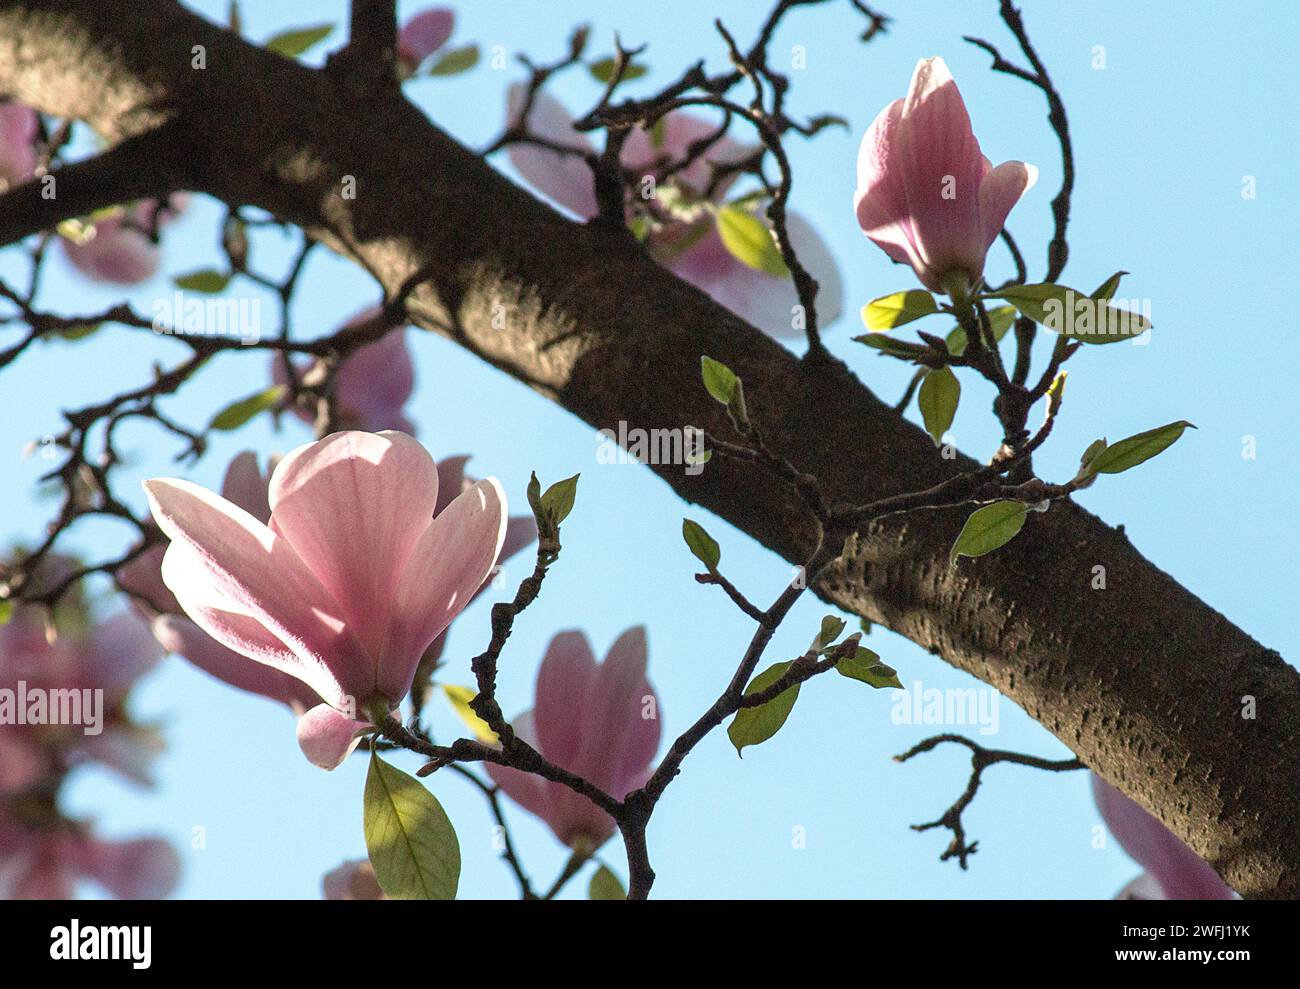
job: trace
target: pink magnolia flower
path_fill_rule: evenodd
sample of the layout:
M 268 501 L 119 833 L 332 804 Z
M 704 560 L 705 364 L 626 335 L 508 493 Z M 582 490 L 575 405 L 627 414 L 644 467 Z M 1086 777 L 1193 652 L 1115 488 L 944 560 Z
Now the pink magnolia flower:
M 447 42 L 454 28 L 455 12 L 448 8 L 432 8 L 414 16 L 403 25 L 398 34 L 396 53 L 399 65 L 399 71 L 404 78 L 413 74 L 430 54 L 439 49 Z
M 266 524 L 224 498 L 186 480 L 157 478 L 144 482 L 155 520 L 171 540 L 162 564 L 163 579 L 191 620 L 215 639 L 240 654 L 301 680 L 323 700 L 299 719 L 298 740 L 308 759 L 325 769 L 340 765 L 375 719 L 389 714 L 408 692 L 422 654 L 482 585 L 496 563 L 506 531 L 506 496 L 494 478 L 478 482 L 434 518 L 439 486 L 436 464 L 420 444 L 403 433 L 343 431 L 295 449 L 274 469 L 269 486 L 270 521 Z
M 406 342 L 405 327 L 396 326 L 380 339 L 353 352 L 339 367 L 334 384 L 338 413 L 345 427 L 371 431 L 391 429 L 415 435 L 417 426 L 403 413 L 403 407 L 412 395 L 415 383 L 413 362 Z M 274 383 L 287 386 L 286 356 L 278 353 L 272 355 L 272 375 Z M 375 318 L 380 310 L 371 308 L 356 315 L 343 326 L 344 330 Z M 314 421 L 309 410 L 293 407 L 293 413 L 309 425 Z M 295 367 L 300 377 L 306 367 Z
M 38 117 L 35 111 L 21 103 L 9 101 L 0 103 L 0 192 L 26 181 L 31 177 L 36 166 L 36 142 L 38 131 Z
M 326 900 L 384 900 L 388 898 L 380 886 L 368 860 L 349 860 L 327 873 L 322 880 L 323 895 Z
M 858 155 L 855 209 L 859 226 L 893 261 L 910 264 L 923 284 L 932 291 L 945 291 L 944 279 L 955 272 L 964 274 L 972 286 L 982 278 L 986 253 L 999 234 L 1010 210 L 1038 177 L 1036 167 L 1019 161 L 1007 161 L 994 168 L 983 154 L 973 132 L 963 99 L 942 57 L 918 60 L 906 98 L 893 101 L 878 115 L 865 134 Z
M 604 662 L 598 665 L 585 635 L 579 631 L 561 632 L 550 642 L 537 676 L 534 708 L 512 721 L 516 733 L 553 763 L 583 777 L 619 800 L 649 779 L 661 732 L 656 695 L 646 677 L 647 651 L 644 627 L 633 627 L 616 639 Z M 569 847 L 594 850 L 615 832 L 614 820 L 585 797 L 556 782 L 488 762 L 487 771 L 509 797 L 548 824 L 559 840 Z
M 750 268 L 731 254 L 723 244 L 710 215 L 705 211 L 695 220 L 672 223 L 651 233 L 647 247 L 659 262 L 745 320 L 776 337 L 798 336 L 792 316 L 798 299 L 792 280 Z M 582 158 L 544 147 L 517 142 L 507 150 L 512 165 L 531 186 L 585 220 L 598 214 L 591 171 Z M 664 164 L 685 159 L 692 144 L 715 134 L 717 125 L 697 116 L 678 111 L 663 118 L 661 132 L 653 135 L 638 127 L 629 132 L 620 162 L 629 171 L 664 179 Z M 841 276 L 827 245 L 802 215 L 788 213 L 788 231 L 797 255 L 820 284 L 817 302 L 821 325 L 834 323 L 842 311 L 843 288 Z M 725 136 L 701 156 L 671 178 L 698 197 L 709 193 L 711 203 L 722 204 L 733 176 L 709 190 L 713 167 L 745 159 L 754 149 Z M 530 133 L 585 154 L 595 152 L 590 140 L 573 126 L 573 119 L 557 100 L 538 92 L 527 121 Z M 517 120 L 522 110 L 525 88 L 517 84 L 509 90 L 508 111 L 511 120 Z
M 157 272 L 160 256 L 159 248 L 145 232 L 151 229 L 156 219 L 160 226 L 173 219 L 179 210 L 177 197 L 173 197 L 173 207 L 159 211 L 159 203 L 154 200 L 145 200 L 94 223 L 92 236 L 80 243 L 61 237 L 65 257 L 80 271 L 92 280 L 127 285 L 140 283 L 152 277 Z
M 1120 892 L 1117 899 L 1182 899 L 1211 900 L 1234 899 L 1235 894 L 1210 866 L 1145 809 L 1094 774 L 1090 774 L 1094 800 L 1108 828 L 1124 850 L 1147 870 Z
M 98 762 L 142 785 L 150 785 L 149 765 L 162 746 L 154 730 L 133 724 L 125 712 L 126 698 L 136 681 L 155 666 L 163 654 L 142 620 L 133 613 L 123 612 L 83 630 L 47 638 L 43 616 L 33 608 L 19 607 L 8 623 L 0 628 L 0 684 L 12 698 L 34 697 L 37 690 L 49 699 L 54 691 L 102 691 L 102 709 L 86 708 L 82 693 L 81 724 L 19 724 L 16 717 L 6 717 L 0 725 L 0 795 L 18 793 L 49 780 L 56 780 L 68 769 L 88 761 Z
M 170 843 L 153 837 L 111 842 L 93 836 L 85 825 L 56 818 L 42 824 L 20 821 L 17 814 L 0 807 L 0 900 L 72 899 L 78 879 L 89 878 L 118 899 L 156 899 L 168 896 L 179 880 L 180 860 Z

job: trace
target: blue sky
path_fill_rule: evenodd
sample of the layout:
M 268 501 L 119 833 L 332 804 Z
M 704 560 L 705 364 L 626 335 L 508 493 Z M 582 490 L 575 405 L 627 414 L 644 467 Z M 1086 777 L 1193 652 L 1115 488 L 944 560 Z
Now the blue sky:
M 1088 348 L 1073 361 L 1065 409 L 1038 467 L 1048 480 L 1069 477 L 1084 446 L 1184 417 L 1200 427 L 1159 459 L 1083 492 L 1077 500 L 1112 523 L 1123 522 L 1139 550 L 1237 623 L 1288 658 L 1300 654 L 1300 635 L 1280 602 L 1297 582 L 1294 292 L 1298 89 L 1290 42 L 1300 29 L 1300 8 L 1284 3 L 1240 3 L 1229 20 L 1175 2 L 1063 4 L 1025 0 L 1024 17 L 1068 107 L 1078 169 L 1066 282 L 1088 290 L 1119 267 L 1131 272 L 1122 294 L 1149 300 L 1155 329 L 1148 345 Z M 649 832 L 659 895 L 763 897 L 1109 897 L 1137 871 L 1113 842 L 1094 848 L 1095 814 L 1083 773 L 1055 776 L 1009 766 L 990 770 L 966 823 L 981 845 L 967 873 L 937 859 L 947 833 L 914 834 L 907 825 L 936 817 L 965 786 L 968 758 L 954 748 L 899 767 L 889 757 L 943 727 L 893 723 L 891 694 L 831 676 L 808 683 L 784 731 L 740 760 L 721 731 L 699 746 L 661 804 Z M 601 654 L 626 626 L 649 626 L 650 670 L 670 738 L 711 702 L 743 650 L 751 624 L 718 594 L 692 581 L 692 561 L 678 535 L 685 506 L 644 467 L 597 463 L 595 431 L 442 339 L 413 332 L 420 386 L 409 410 L 434 456 L 472 451 L 475 471 L 497 475 L 519 507 L 530 469 L 550 480 L 582 471 L 577 507 L 543 597 L 520 621 L 501 664 L 500 697 L 508 715 L 527 708 L 541 651 L 555 631 L 581 626 Z M 138 715 L 163 722 L 168 743 L 153 792 L 87 770 L 69 787 L 67 805 L 115 835 L 161 831 L 182 849 L 185 897 L 315 897 L 325 870 L 361 854 L 362 758 L 326 775 L 301 758 L 286 711 L 226 688 L 170 658 L 135 697 Z M 794 73 L 793 112 L 843 114 L 852 126 L 793 146 L 794 201 L 830 242 L 847 282 L 846 315 L 825 337 L 874 391 L 893 400 L 910 372 L 849 341 L 866 300 L 915 283 L 859 234 L 851 210 L 857 140 L 880 108 L 903 93 L 916 58 L 943 54 L 961 87 L 986 155 L 1036 162 L 1043 175 L 1008 221 L 1039 277 L 1059 167 L 1041 96 L 1023 83 L 988 71 L 988 57 L 960 40 L 975 33 L 1014 53 L 993 3 L 881 2 L 895 23 L 868 47 L 856 42 L 861 22 L 846 3 L 796 12 L 777 36 L 773 60 L 802 44 L 808 68 Z M 0 376 L 7 413 L 0 533 L 5 543 L 32 538 L 54 509 L 33 484 L 47 463 L 21 457 L 24 444 L 57 428 L 59 408 L 96 400 L 146 380 L 153 360 L 176 361 L 183 347 L 113 328 L 78 344 L 44 344 Z M 593 23 L 592 55 L 608 54 L 615 29 L 629 43 L 648 43 L 646 92 L 701 55 L 721 63 L 711 19 L 719 15 L 742 41 L 752 36 L 766 3 L 665 0 L 651 8 L 554 0 L 545 4 L 480 0 L 462 11 L 453 41 L 554 58 L 578 21 Z M 483 64 L 463 76 L 409 82 L 406 92 L 440 125 L 471 146 L 485 144 L 501 125 L 506 87 L 522 70 Z M 431 782 L 461 835 L 463 897 L 512 896 L 512 880 L 491 846 L 491 823 L 478 792 L 447 773 Z M 321 250 L 310 264 L 294 310 L 300 333 L 327 332 L 377 296 L 364 274 Z M 164 274 L 127 294 L 141 311 L 171 290 L 168 277 L 217 263 L 217 206 L 200 198 L 167 235 Z M 265 379 L 264 353 L 224 355 L 169 409 L 195 424 Z M 789 568 L 723 522 L 690 509 L 722 543 L 729 576 L 761 602 L 780 592 Z M 908 685 L 961 689 L 981 685 L 895 635 L 877 628 L 868 642 Z M 213 486 L 239 449 L 285 450 L 311 438 L 295 420 L 277 435 L 262 421 L 217 440 L 191 477 Z M 283 28 L 347 20 L 344 2 L 244 4 L 245 34 L 260 40 Z M 985 457 L 997 440 L 986 387 L 968 379 L 953 434 L 965 451 Z M 541 824 L 508 806 L 521 855 L 539 885 L 547 885 L 566 855 Z M 96 311 L 123 294 L 82 280 L 54 258 L 44 304 L 65 311 Z M 1005 699 L 991 744 L 1053 757 L 1069 753 Z M 488 640 L 488 595 L 455 624 L 446 678 L 468 684 L 468 659 Z M 828 608 L 809 597 L 798 606 L 770 649 L 773 660 L 801 653 Z M 172 473 L 171 450 L 153 430 L 132 426 L 133 478 Z M 95 559 L 120 550 L 129 534 L 118 525 L 86 522 L 70 545 Z M 287 262 L 289 242 L 272 233 L 255 241 L 256 266 L 274 274 Z M 574 72 L 553 91 L 576 110 L 595 102 L 598 84 Z M 430 713 L 440 736 L 456 733 L 455 717 L 435 699 Z M 987 273 L 1000 280 L 1010 269 L 996 246 Z M 224 17 L 225 0 L 189 4 L 209 16 Z M 611 842 L 602 854 L 625 876 L 621 848 Z M 518 561 L 505 570 L 510 587 L 527 572 Z M 1249 175 L 1258 195 L 1242 196 Z

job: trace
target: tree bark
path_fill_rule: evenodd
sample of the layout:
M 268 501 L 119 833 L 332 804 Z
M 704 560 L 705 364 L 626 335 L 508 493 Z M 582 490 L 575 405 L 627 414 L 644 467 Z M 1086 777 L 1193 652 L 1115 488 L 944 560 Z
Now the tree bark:
M 396 92 L 331 67 L 316 71 L 262 50 L 164 0 L 0 0 L 0 90 L 50 113 L 84 119 L 119 145 L 117 155 L 62 170 L 57 200 L 42 200 L 25 186 L 0 199 L 0 245 L 53 225 L 59 219 L 135 195 L 185 188 L 268 210 L 361 264 L 393 294 L 415 275 L 428 280 L 410 296 L 415 323 L 442 333 L 597 427 L 656 429 L 696 425 L 726 436 L 725 419 L 699 383 L 700 354 L 722 360 L 743 378 L 749 405 L 770 446 L 820 479 L 831 503 L 859 503 L 936 484 L 973 461 L 943 461 L 926 435 L 873 396 L 843 364 L 831 358 L 800 360 L 650 260 L 625 229 L 568 222 L 442 132 Z M 948 550 L 966 512 L 937 512 L 901 517 L 863 532 L 817 590 L 826 600 L 904 635 L 1005 693 L 1108 780 L 1153 812 L 1247 897 L 1300 897 L 1300 679 L 1297 672 L 1141 556 L 1122 533 L 1070 502 L 1031 517 L 1022 535 L 995 554 L 948 568 Z M 810 546 L 810 524 L 792 494 L 759 470 L 716 457 L 698 477 L 672 465 L 652 468 L 685 500 L 702 504 L 791 561 L 801 559 Z M 1107 590 L 1091 589 L 1094 566 L 1105 566 Z M 192 68 L 194 45 L 203 45 L 206 68 Z M 1257 718 L 1242 717 L 1244 698 L 1254 698 Z

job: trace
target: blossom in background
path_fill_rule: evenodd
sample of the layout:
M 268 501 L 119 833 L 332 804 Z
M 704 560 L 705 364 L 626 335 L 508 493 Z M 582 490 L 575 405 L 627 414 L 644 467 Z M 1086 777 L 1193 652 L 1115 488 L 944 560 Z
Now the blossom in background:
M 65 255 L 72 265 L 92 280 L 124 285 L 137 284 L 150 278 L 157 272 L 160 256 L 158 245 L 151 239 L 148 232 L 174 219 L 181 207 L 182 197 L 173 197 L 170 206 L 161 209 L 157 200 L 145 200 L 117 210 L 90 224 L 83 236 L 76 239 L 66 237 L 60 238 Z
M 38 133 L 38 117 L 35 111 L 23 104 L 14 101 L 0 102 L 0 192 L 27 181 L 32 175 L 37 163 L 36 144 Z
M 111 842 L 94 836 L 85 824 L 56 817 L 42 821 L 24 821 L 21 814 L 0 802 L 0 900 L 71 899 L 78 879 L 90 879 L 118 899 L 157 899 L 169 895 L 179 881 L 180 861 L 175 849 L 165 840 L 150 837 Z
M 132 612 L 123 612 L 101 622 L 48 637 L 43 613 L 35 607 L 19 606 L 8 623 L 0 627 L 0 685 L 15 698 L 38 691 L 51 698 L 51 691 L 102 691 L 101 724 L 19 724 L 8 718 L 0 726 L 0 797 L 18 793 L 39 783 L 58 778 L 70 768 L 85 762 L 98 762 L 142 785 L 152 784 L 148 766 L 162 748 L 156 731 L 134 723 L 124 709 L 127 696 L 137 680 L 152 669 L 162 657 L 162 650 L 149 633 L 148 625 Z M 83 722 L 91 713 L 82 705 Z
M 696 218 L 667 224 L 651 231 L 646 245 L 655 259 L 714 298 L 719 303 L 774 337 L 792 337 L 803 333 L 794 329 L 792 314 L 799 301 L 791 279 L 750 268 L 727 250 L 707 209 Z M 573 118 L 557 100 L 538 92 L 526 123 L 531 134 L 580 153 L 576 155 L 522 142 L 508 146 L 511 164 L 530 185 L 585 220 L 598 214 L 591 171 L 580 154 L 595 153 L 591 142 L 573 126 Z M 666 180 L 663 163 L 679 162 L 688 157 L 691 145 L 716 133 L 718 126 L 698 116 L 678 111 L 665 116 L 652 135 L 639 127 L 629 131 L 621 156 L 621 166 L 632 172 Z M 823 327 L 835 321 L 842 311 L 843 286 L 840 274 L 827 245 L 803 217 L 791 211 L 786 219 L 791 242 L 802 263 L 821 284 L 816 306 Z M 709 189 L 714 167 L 743 160 L 755 150 L 726 136 L 670 179 L 696 197 L 708 196 L 713 205 L 723 203 L 733 175 Z M 508 113 L 511 121 L 519 120 L 526 88 L 515 84 L 508 93 Z
M 325 900 L 383 900 L 388 898 L 380 886 L 375 876 L 373 868 L 367 860 L 349 860 L 327 873 L 322 880 L 322 889 Z
M 339 419 L 344 427 L 368 431 L 395 430 L 415 435 L 417 426 L 404 414 L 403 407 L 414 391 L 414 367 L 406 339 L 404 326 L 397 325 L 378 340 L 356 350 L 339 366 L 334 382 L 334 395 Z M 274 383 L 287 386 L 289 380 L 285 354 L 272 354 L 272 375 Z M 340 329 L 345 330 L 373 319 L 381 312 L 377 307 L 357 314 Z M 314 421 L 311 411 L 294 406 L 293 413 L 309 425 Z M 306 368 L 295 365 L 296 372 L 300 378 Z
M 231 650 L 301 680 L 323 700 L 299 718 L 298 740 L 309 760 L 323 768 L 337 767 L 355 747 L 358 735 L 394 708 L 408 692 L 422 654 L 479 589 L 497 562 L 506 531 L 506 499 L 493 477 L 472 485 L 435 518 L 439 484 L 435 462 L 419 443 L 403 433 L 344 431 L 295 449 L 273 470 L 268 495 L 271 517 L 267 525 L 228 500 L 186 480 L 157 478 L 144 482 L 154 517 L 171 542 L 163 559 L 162 578 L 190 620 Z
M 415 15 L 402 26 L 398 33 L 396 54 L 400 77 L 405 78 L 414 74 L 427 57 L 440 48 L 447 42 L 454 28 L 454 11 L 448 8 L 433 8 Z
M 553 763 L 584 778 L 618 800 L 645 783 L 650 776 L 661 733 L 657 697 L 647 679 L 647 647 L 644 627 L 635 627 L 623 633 L 611 647 L 605 661 L 598 665 L 585 635 L 579 631 L 561 632 L 548 646 L 537 677 L 534 707 L 511 722 L 516 733 Z M 547 823 L 560 841 L 571 848 L 592 851 L 615 832 L 614 819 L 586 798 L 563 785 L 514 769 L 488 762 L 487 771 L 509 797 Z
M 931 291 L 945 291 L 944 279 L 953 272 L 963 273 L 971 286 L 982 278 L 987 251 L 1000 232 L 1010 210 L 1037 179 L 1037 168 L 1019 161 L 1007 161 L 994 168 L 980 150 L 963 99 L 943 59 L 934 56 L 917 62 L 906 98 L 893 101 L 873 121 L 861 142 L 857 164 L 857 189 L 854 202 L 858 222 L 867 236 L 895 261 L 911 265 L 921 282 Z
M 1171 900 L 1176 899 L 1207 900 L 1235 899 L 1235 895 L 1212 868 L 1158 820 L 1139 805 L 1094 774 L 1090 774 L 1094 800 L 1108 828 L 1122 848 L 1146 870 L 1118 894 L 1117 899 Z

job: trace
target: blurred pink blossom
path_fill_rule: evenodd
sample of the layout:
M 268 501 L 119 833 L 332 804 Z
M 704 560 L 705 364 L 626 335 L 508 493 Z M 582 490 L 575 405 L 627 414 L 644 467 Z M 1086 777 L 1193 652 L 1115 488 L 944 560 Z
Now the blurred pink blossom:
M 328 769 L 341 764 L 373 719 L 392 711 L 409 690 L 422 654 L 482 585 L 496 563 L 506 531 L 506 501 L 500 486 L 492 477 L 471 486 L 434 519 L 439 483 L 435 462 L 419 443 L 402 433 L 344 431 L 296 449 L 273 470 L 269 490 L 270 521 L 267 525 L 235 504 L 186 480 L 158 478 L 144 482 L 155 520 L 172 541 L 163 558 L 162 578 L 194 624 L 235 652 L 300 680 L 323 700 L 299 718 L 298 741 L 311 762 Z
M 455 18 L 454 11 L 449 8 L 433 8 L 415 15 L 399 29 L 396 53 L 402 77 L 413 75 L 427 57 L 444 45 L 452 34 Z
M 79 243 L 64 236 L 61 241 L 65 255 L 75 268 L 92 280 L 124 285 L 138 284 L 154 276 L 159 266 L 160 250 L 148 234 L 156 222 L 159 228 L 174 218 L 183 206 L 182 197 L 172 197 L 172 207 L 160 210 L 156 200 L 144 200 L 95 222 L 87 239 Z
M 0 102 L 0 192 L 17 185 L 31 178 L 37 162 L 36 143 L 38 132 L 38 115 L 31 108 L 14 101 Z
M 1177 899 L 1214 900 L 1235 899 L 1235 894 L 1210 866 L 1145 809 L 1094 774 L 1090 774 L 1094 800 L 1108 828 L 1124 850 L 1146 870 L 1118 894 L 1117 899 Z
M 864 233 L 894 261 L 911 265 L 921 282 L 931 291 L 945 291 L 945 278 L 954 272 L 964 274 L 972 287 L 981 280 L 987 251 L 1000 232 L 1010 210 L 1037 179 L 1037 168 L 1019 161 L 1007 161 L 994 168 L 981 151 L 959 90 L 942 58 L 932 57 L 917 62 L 906 98 L 893 101 L 873 121 L 861 142 L 857 164 L 856 218 Z
M 647 245 L 653 257 L 736 314 L 774 337 L 802 336 L 793 326 L 792 311 L 799 301 L 792 280 L 749 267 L 727 251 L 707 210 L 696 219 L 668 224 L 651 232 Z M 512 165 L 531 186 L 585 220 L 598 214 L 592 173 L 582 157 L 527 143 L 513 143 L 507 152 Z M 693 144 L 713 135 L 719 127 L 700 117 L 679 111 L 663 117 L 661 129 L 652 134 L 639 127 L 629 133 L 620 158 L 624 169 L 664 180 L 664 164 L 684 160 Z M 790 211 L 787 225 L 793 248 L 820 285 L 817 307 L 821 325 L 828 326 L 842 314 L 843 282 L 829 248 L 805 218 Z M 722 204 L 734 174 L 708 189 L 714 166 L 741 161 L 755 149 L 725 136 L 671 178 L 696 197 L 707 195 L 712 203 Z M 541 92 L 536 94 L 527 123 L 531 133 L 554 144 L 586 154 L 595 152 L 589 139 L 573 127 L 573 119 L 559 102 Z M 525 88 L 515 84 L 508 93 L 508 116 L 515 122 L 522 113 Z
M 623 633 L 611 647 L 605 661 L 598 665 L 585 635 L 579 631 L 563 631 L 550 642 L 537 676 L 534 707 L 511 722 L 517 734 L 553 763 L 590 781 L 618 800 L 645 783 L 653 771 L 651 764 L 659 745 L 661 730 L 657 698 L 646 677 L 647 649 L 644 627 L 634 627 Z M 614 833 L 615 821 L 585 797 L 563 785 L 510 768 L 488 762 L 487 771 L 509 797 L 548 824 L 559 840 L 571 848 L 593 850 Z
M 372 867 L 368 860 L 349 860 L 327 873 L 322 880 L 323 895 L 325 900 L 383 900 L 387 898 L 376 878 Z
M 336 407 L 343 427 L 368 431 L 396 430 L 415 436 L 417 426 L 404 414 L 403 407 L 414 391 L 414 368 L 403 326 L 396 326 L 379 339 L 356 350 L 339 367 L 334 383 Z M 272 357 L 272 376 L 275 384 L 287 385 L 286 356 L 277 352 Z M 355 315 L 340 329 L 347 329 L 374 319 L 381 310 L 372 308 Z M 297 417 L 310 425 L 314 419 L 310 411 L 295 406 L 291 409 Z M 300 378 L 306 368 L 295 364 L 295 369 Z

